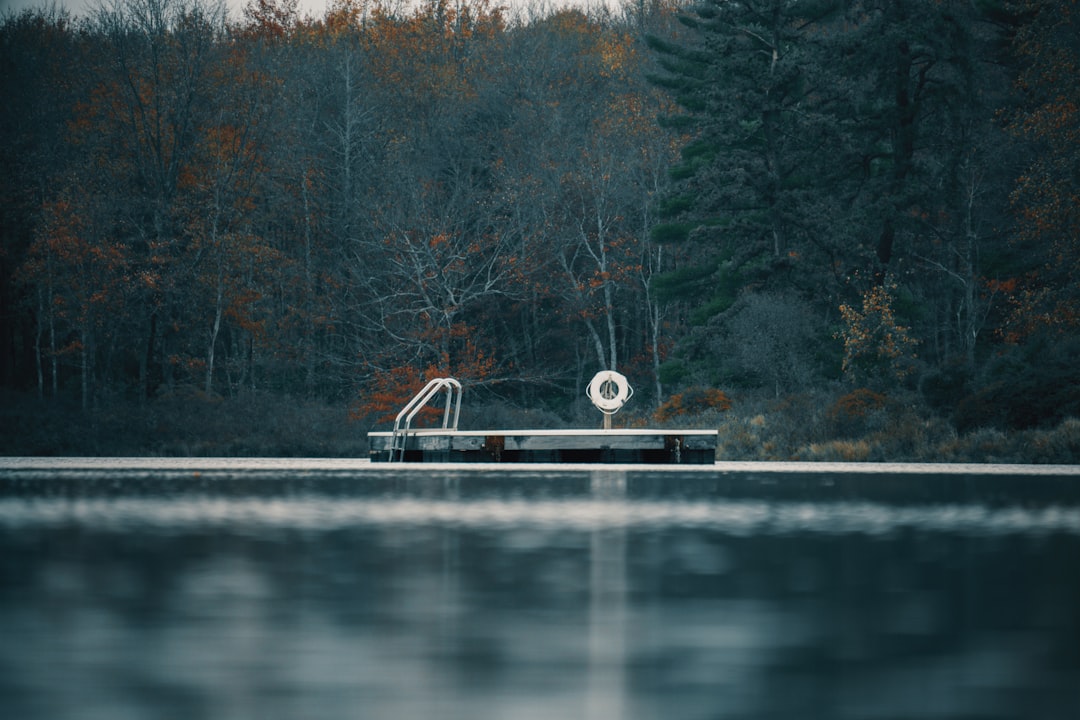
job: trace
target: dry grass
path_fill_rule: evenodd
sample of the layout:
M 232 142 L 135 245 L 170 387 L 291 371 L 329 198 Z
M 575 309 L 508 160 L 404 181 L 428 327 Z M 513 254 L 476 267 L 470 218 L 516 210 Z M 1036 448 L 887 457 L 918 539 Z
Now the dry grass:
M 732 460 L 762 460 L 940 462 L 1071 464 L 1080 463 L 1080 419 L 1066 419 L 1054 428 L 1006 432 L 994 429 L 978 429 L 961 434 L 945 419 L 929 413 L 910 397 L 872 398 L 871 402 L 850 393 L 830 399 L 825 392 L 764 403 L 760 401 L 736 402 L 734 409 L 719 421 L 718 458 Z

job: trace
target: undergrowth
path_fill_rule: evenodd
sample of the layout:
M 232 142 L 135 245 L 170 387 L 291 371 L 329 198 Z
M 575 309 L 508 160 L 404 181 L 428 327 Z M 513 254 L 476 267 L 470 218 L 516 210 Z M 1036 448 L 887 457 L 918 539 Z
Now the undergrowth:
M 718 460 L 770 460 L 904 462 L 1080 463 L 1080 419 L 1068 418 L 1052 427 L 1012 431 L 982 427 L 962 432 L 909 396 L 837 390 L 819 391 L 781 398 L 725 397 L 724 402 L 704 403 L 661 421 L 643 409 L 629 409 L 615 416 L 615 427 L 718 428 Z M 0 455 L 163 456 L 366 457 L 366 427 L 347 418 L 347 406 L 266 393 L 228 399 L 188 390 L 142 402 L 120 398 L 98 402 L 96 408 L 84 410 L 75 402 L 62 399 L 40 400 L 31 394 L 0 392 Z M 462 408 L 461 429 L 583 427 L 547 411 L 524 409 L 493 401 Z
M 189 389 L 142 402 L 120 398 L 97 402 L 97 408 L 83 409 L 76 403 L 63 400 L 39 400 L 33 396 L 5 393 L 0 418 L 0 455 L 91 456 L 336 457 L 367 456 L 367 444 L 364 430 L 347 420 L 347 408 L 321 402 L 259 393 L 227 400 Z

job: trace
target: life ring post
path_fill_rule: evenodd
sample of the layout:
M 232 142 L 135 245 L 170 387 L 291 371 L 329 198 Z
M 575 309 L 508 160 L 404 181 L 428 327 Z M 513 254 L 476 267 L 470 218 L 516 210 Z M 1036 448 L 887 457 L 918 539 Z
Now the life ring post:
M 592 402 L 604 415 L 603 429 L 607 430 L 611 429 L 611 417 L 620 410 L 633 393 L 633 390 L 625 376 L 613 370 L 605 370 L 597 373 L 590 382 L 587 389 L 588 396 Z

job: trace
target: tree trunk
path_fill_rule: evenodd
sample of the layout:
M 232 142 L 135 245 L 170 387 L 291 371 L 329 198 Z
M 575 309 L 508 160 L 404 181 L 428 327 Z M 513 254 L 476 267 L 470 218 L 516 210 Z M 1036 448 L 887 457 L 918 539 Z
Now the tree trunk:
M 207 352 L 206 372 L 205 383 L 205 393 L 210 396 L 213 386 L 212 384 L 214 369 L 216 344 L 220 329 L 222 316 L 223 296 L 223 280 L 221 271 L 219 271 L 214 321 L 212 327 Z

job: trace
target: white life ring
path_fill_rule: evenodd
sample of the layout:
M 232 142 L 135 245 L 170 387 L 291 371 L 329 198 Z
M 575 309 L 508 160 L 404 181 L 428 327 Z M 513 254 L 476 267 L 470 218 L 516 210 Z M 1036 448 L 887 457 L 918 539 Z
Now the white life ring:
M 594 406 L 606 414 L 615 414 L 632 395 L 633 391 L 625 376 L 615 371 L 607 370 L 597 373 L 589 383 L 587 393 Z

